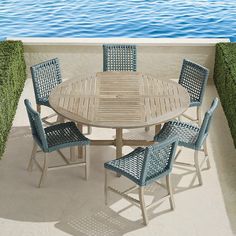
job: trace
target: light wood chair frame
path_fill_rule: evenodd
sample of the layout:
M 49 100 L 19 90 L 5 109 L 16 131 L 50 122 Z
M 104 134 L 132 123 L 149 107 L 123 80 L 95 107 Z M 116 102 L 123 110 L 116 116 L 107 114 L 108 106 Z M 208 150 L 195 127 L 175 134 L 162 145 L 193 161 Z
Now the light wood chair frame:
M 89 153 L 90 148 L 89 145 L 85 145 L 81 147 L 84 149 L 84 160 L 75 162 L 70 162 L 73 158 L 74 152 L 77 146 L 71 147 L 70 148 L 70 161 L 60 150 L 56 150 L 57 152 L 64 162 L 64 164 L 50 166 L 48 165 L 49 153 L 45 152 L 44 153 L 44 157 L 43 166 L 40 165 L 36 158 L 36 154 L 40 152 L 44 152 L 42 150 L 38 150 L 38 144 L 34 141 L 32 150 L 31 155 L 28 166 L 28 171 L 32 172 L 33 168 L 33 164 L 35 163 L 39 170 L 42 172 L 38 186 L 40 188 L 41 186 L 45 181 L 48 171 L 62 169 L 72 167 L 84 166 L 85 168 L 85 179 L 88 180 L 89 176 L 90 156 L 89 158 L 90 151 Z
M 160 199 L 146 206 L 144 198 L 145 188 L 145 186 L 142 186 L 136 185 L 123 191 L 121 191 L 111 186 L 109 186 L 108 175 L 109 172 L 114 172 L 105 168 L 105 185 L 104 189 L 105 201 L 105 205 L 108 205 L 108 197 L 109 193 L 108 192 L 110 191 L 119 195 L 127 200 L 131 203 L 139 207 L 140 207 L 142 214 L 143 219 L 143 223 L 144 225 L 148 225 L 149 221 L 147 213 L 147 210 L 151 208 L 156 206 L 159 202 L 165 200 L 163 199 L 169 198 L 169 201 L 171 210 L 175 210 L 175 204 L 173 195 L 173 191 L 171 181 L 171 174 L 169 174 L 165 176 L 166 182 L 166 186 L 162 184 L 157 181 L 154 182 L 158 184 L 158 185 L 166 189 L 168 193 Z M 138 189 L 139 197 L 139 199 L 134 198 L 128 195 L 131 192 L 136 189 Z
M 188 148 L 194 150 L 194 164 L 176 161 L 175 162 L 175 164 L 179 165 L 188 166 L 194 167 L 196 170 L 196 174 L 198 178 L 199 183 L 200 187 L 203 184 L 201 172 L 202 166 L 206 161 L 207 169 L 210 169 L 210 164 L 207 145 L 207 139 L 209 131 L 209 129 L 212 119 L 213 114 L 216 109 L 218 105 L 218 98 L 214 98 L 212 102 L 211 106 L 205 114 L 204 118 L 201 125 L 199 126 L 184 122 L 180 121 L 175 121 L 177 120 L 170 121 L 165 124 L 164 125 L 159 134 L 157 134 L 154 138 L 154 140 L 159 142 L 166 138 L 167 138 L 172 135 L 177 135 L 176 131 L 177 132 L 179 132 L 178 136 L 180 137 L 186 134 L 180 132 L 183 130 L 183 127 L 189 127 L 186 129 L 190 130 L 194 130 L 198 129 L 197 134 L 196 140 L 195 141 L 191 141 L 191 139 L 187 139 L 188 141 L 184 140 L 184 138 L 182 142 L 181 137 L 178 144 L 181 147 L 177 153 L 175 157 L 175 161 L 176 160 L 181 152 L 182 151 L 182 147 Z M 199 152 L 204 152 L 205 157 L 204 158 L 200 163 L 199 160 Z M 176 125 L 176 129 L 170 129 L 171 125 Z M 178 131 L 177 127 L 182 127 Z
M 177 161 L 177 159 L 182 151 L 182 148 L 179 149 L 175 157 L 176 160 L 174 164 L 175 165 L 179 166 L 177 165 L 183 166 L 192 167 L 196 169 L 196 173 L 198 180 L 200 186 L 203 185 L 202 175 L 201 172 L 203 170 L 203 166 L 205 162 L 206 164 L 206 168 L 207 170 L 211 168 L 208 152 L 207 143 L 207 139 L 204 141 L 203 148 L 198 150 L 194 150 L 194 164 L 183 162 Z M 199 153 L 202 152 L 203 152 L 205 156 L 204 155 L 203 161 L 202 159 L 200 163 L 199 160 Z

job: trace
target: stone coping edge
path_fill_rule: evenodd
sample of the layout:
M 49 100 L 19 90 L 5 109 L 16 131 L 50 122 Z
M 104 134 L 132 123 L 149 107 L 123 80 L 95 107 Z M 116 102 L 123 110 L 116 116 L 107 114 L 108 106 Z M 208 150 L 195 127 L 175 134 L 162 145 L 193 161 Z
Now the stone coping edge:
M 46 38 L 40 37 L 42 38 L 20 37 L 10 37 L 6 40 L 19 40 L 23 42 L 24 46 L 44 45 L 53 46 L 76 46 L 74 45 L 83 46 L 99 46 L 105 44 L 134 44 L 138 46 L 214 46 L 220 42 L 230 42 L 230 38 Z

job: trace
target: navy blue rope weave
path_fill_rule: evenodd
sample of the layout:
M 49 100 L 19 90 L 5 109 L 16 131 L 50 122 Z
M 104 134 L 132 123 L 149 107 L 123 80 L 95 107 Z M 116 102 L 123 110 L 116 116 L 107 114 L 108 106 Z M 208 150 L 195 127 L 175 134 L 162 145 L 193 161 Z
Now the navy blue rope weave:
M 149 150 L 149 160 L 146 177 L 145 178 L 145 182 L 146 184 L 167 174 L 170 173 L 170 172 L 172 168 L 171 163 L 173 156 L 173 150 L 174 146 L 173 143 L 171 143 L 160 149 L 157 145 L 153 145 L 148 148 Z
M 145 150 L 142 148 L 138 148 L 126 155 L 121 158 L 107 162 L 104 165 L 105 168 L 110 169 L 119 173 L 127 177 L 132 180 L 136 183 L 139 184 L 141 176 L 142 168 L 144 160 L 145 154 Z
M 42 149 L 43 151 L 47 151 L 48 150 L 48 146 L 44 130 L 40 117 L 39 113 L 34 110 L 31 105 L 31 104 L 28 99 L 25 99 L 24 101 L 26 108 L 28 116 L 30 123 L 32 134 L 33 138 Z
M 184 146 L 190 148 L 195 149 L 195 144 L 198 138 L 199 133 L 200 129 L 197 125 L 192 124 L 184 122 L 174 120 L 166 123 L 164 125 L 161 130 L 154 138 L 154 140 L 160 142 L 173 136 L 174 135 L 178 135 L 179 139 L 179 141 L 178 145 L 180 146 Z
M 106 44 L 108 45 L 103 45 L 103 71 L 136 71 L 136 46 L 134 45 L 126 45 L 110 44 Z
M 49 127 L 43 128 L 42 121 L 41 121 L 39 113 L 34 110 L 31 105 L 28 99 L 25 99 L 24 103 L 25 103 L 26 108 L 30 123 L 33 137 L 34 139 L 44 152 L 50 152 L 63 148 L 73 146 L 77 146 L 88 145 L 91 141 L 85 137 L 79 130 L 76 126 L 74 122 L 60 123 L 62 124 L 53 125 Z
M 130 153 L 118 159 L 107 162 L 104 165 L 104 167 L 125 176 L 137 184 L 141 186 L 146 185 L 167 174 L 171 172 L 173 159 L 177 144 L 177 136 L 161 143 L 152 145 L 144 149 L 140 147 L 136 149 Z
M 62 82 L 62 81 L 59 62 L 60 61 L 56 58 L 49 60 L 33 66 L 30 68 L 33 82 L 35 95 L 36 103 L 40 105 L 50 106 L 49 103 L 48 99 L 52 89 Z
M 169 122 L 165 123 L 161 130 L 154 138 L 154 140 L 158 142 L 162 142 L 164 140 L 174 136 L 174 135 L 178 135 L 179 141 L 178 145 L 197 150 L 199 150 L 204 142 L 209 133 L 209 129 L 213 114 L 218 104 L 218 100 L 219 99 L 215 98 L 212 103 L 210 108 L 205 114 L 201 127 L 199 127 L 195 124 L 188 123 L 174 120 Z
M 90 141 L 82 134 L 76 126 L 74 122 L 66 122 L 68 123 L 63 123 L 51 126 L 44 129 L 46 136 L 46 137 L 48 144 L 48 148 L 50 152 L 57 149 L 65 147 L 73 146 L 78 145 L 88 145 Z
M 202 66 L 188 60 L 184 59 L 180 75 L 179 82 L 188 92 L 190 96 L 190 107 L 193 106 L 200 106 L 202 103 L 204 93 L 207 82 L 208 76 L 208 69 L 207 69 Z

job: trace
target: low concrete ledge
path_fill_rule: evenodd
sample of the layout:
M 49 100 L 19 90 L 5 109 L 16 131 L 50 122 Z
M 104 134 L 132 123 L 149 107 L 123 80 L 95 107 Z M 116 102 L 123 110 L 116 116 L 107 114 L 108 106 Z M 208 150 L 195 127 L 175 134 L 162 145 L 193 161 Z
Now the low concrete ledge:
M 115 43 L 124 44 L 135 44 L 139 46 L 213 46 L 217 43 L 222 42 L 230 42 L 229 38 L 7 38 L 7 40 L 20 40 L 26 45 L 54 45 L 58 46 L 60 45 L 67 46 L 71 45 L 73 46 L 77 45 L 86 46 L 97 46 L 105 44 L 117 44 Z
M 219 42 L 229 42 L 229 39 L 223 38 L 195 38 L 190 39 L 186 38 L 6 38 L 9 40 L 22 40 L 24 47 L 24 53 L 27 66 L 27 71 L 28 77 L 31 77 L 29 68 L 30 66 L 55 57 L 59 58 L 62 70 L 63 78 L 79 78 L 82 76 L 103 71 L 103 54 L 102 45 L 115 43 L 124 44 L 133 44 L 137 45 L 137 68 L 139 72 L 154 74 L 157 78 L 168 79 L 177 79 L 179 75 L 183 59 L 185 58 L 193 61 L 206 67 L 210 70 L 210 79 L 212 79 L 213 75 L 215 59 L 215 45 Z

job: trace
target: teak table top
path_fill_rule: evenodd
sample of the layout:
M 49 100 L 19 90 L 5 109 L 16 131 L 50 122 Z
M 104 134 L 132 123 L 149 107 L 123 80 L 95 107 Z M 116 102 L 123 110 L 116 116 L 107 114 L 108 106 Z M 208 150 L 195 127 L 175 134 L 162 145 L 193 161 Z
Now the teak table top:
M 115 128 L 133 128 L 159 124 L 178 116 L 184 112 L 189 106 L 190 99 L 187 91 L 182 86 L 175 82 L 157 79 L 151 76 L 135 72 L 101 72 L 89 77 L 78 79 L 68 80 L 57 86 L 51 93 L 49 99 L 50 104 L 53 109 L 62 116 L 79 123 L 98 127 Z

